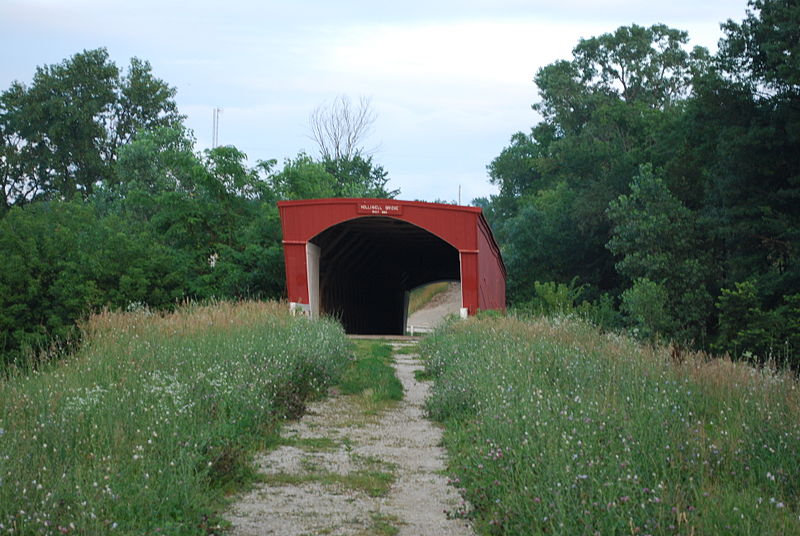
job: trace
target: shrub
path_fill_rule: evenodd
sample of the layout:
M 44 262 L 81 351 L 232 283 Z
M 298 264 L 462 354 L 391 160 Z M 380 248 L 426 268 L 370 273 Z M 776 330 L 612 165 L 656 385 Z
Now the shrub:
M 628 321 L 637 336 L 644 339 L 654 340 L 660 335 L 672 333 L 675 322 L 670 313 L 668 305 L 668 295 L 663 285 L 641 277 L 635 281 L 632 287 L 622 293 L 622 310 L 627 315 Z

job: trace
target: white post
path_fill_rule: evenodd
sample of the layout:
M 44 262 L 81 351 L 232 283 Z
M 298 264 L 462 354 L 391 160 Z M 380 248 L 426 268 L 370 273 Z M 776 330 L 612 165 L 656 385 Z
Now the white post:
M 308 294 L 309 296 L 309 309 L 311 318 L 319 318 L 319 279 L 320 247 L 307 241 L 306 246 L 306 253 L 307 257 L 306 261 Z

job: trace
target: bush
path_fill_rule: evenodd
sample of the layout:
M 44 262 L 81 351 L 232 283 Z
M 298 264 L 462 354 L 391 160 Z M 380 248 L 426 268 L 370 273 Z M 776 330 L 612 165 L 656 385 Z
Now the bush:
M 149 235 L 112 216 L 99 219 L 92 208 L 83 204 L 54 202 L 35 204 L 13 209 L 0 222 L 0 248 L 4 253 L 0 258 L 0 331 L 6 335 L 0 342 L 0 353 L 4 362 L 25 365 L 25 359 L 50 346 L 52 341 L 63 341 L 77 337 L 76 323 L 90 312 L 106 306 L 123 308 L 132 303 L 142 302 L 157 308 L 170 306 L 182 297 L 183 270 L 177 257 L 158 243 Z
M 583 301 L 577 309 L 579 316 L 596 326 L 609 331 L 615 331 L 621 329 L 624 325 L 624 320 L 622 316 L 615 306 L 614 299 L 607 294 L 603 294 L 594 302 Z
M 622 309 L 625 314 L 637 337 L 649 340 L 654 340 L 660 335 L 672 333 L 675 321 L 669 311 L 667 290 L 661 284 L 643 278 L 635 280 L 632 287 L 622 293 Z
M 552 281 L 546 282 L 535 281 L 534 284 L 533 298 L 516 306 L 516 310 L 527 314 L 548 316 L 558 314 L 567 314 L 573 311 L 576 303 L 582 291 L 582 287 L 574 287 L 574 281 L 568 285 Z
M 726 352 L 737 358 L 745 358 L 758 363 L 770 361 L 780 366 L 787 366 L 796 370 L 800 369 L 800 294 L 783 296 L 783 303 L 773 310 L 763 310 L 757 287 L 754 281 L 737 282 L 734 289 L 722 289 L 716 305 L 719 312 L 719 328 L 718 339 L 714 346 L 717 351 Z

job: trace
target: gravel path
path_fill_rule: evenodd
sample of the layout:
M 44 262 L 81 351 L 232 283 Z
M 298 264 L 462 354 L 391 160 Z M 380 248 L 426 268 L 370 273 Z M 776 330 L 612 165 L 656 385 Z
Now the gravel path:
M 424 418 L 423 405 L 429 385 L 415 380 L 413 371 L 422 368 L 415 354 L 395 354 L 395 369 L 405 388 L 404 399 L 396 405 L 377 413 L 371 412 L 357 397 L 336 395 L 310 406 L 308 412 L 300 421 L 285 427 L 282 434 L 287 444 L 260 457 L 257 461 L 266 483 L 259 484 L 233 505 L 227 516 L 233 525 L 232 534 L 239 536 L 280 534 L 285 536 L 318 534 L 337 535 L 465 536 L 474 534 L 464 520 L 449 520 L 444 512 L 458 510 L 461 499 L 443 475 L 445 452 L 439 447 L 442 431 Z M 363 475 L 394 475 L 394 481 L 386 493 L 359 484 Z M 396 350 L 410 343 L 391 343 Z

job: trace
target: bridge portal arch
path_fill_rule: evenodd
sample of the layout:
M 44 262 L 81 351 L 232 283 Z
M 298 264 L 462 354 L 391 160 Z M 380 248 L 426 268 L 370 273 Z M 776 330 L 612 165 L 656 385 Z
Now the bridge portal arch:
M 342 199 L 338 198 L 279 202 L 286 268 L 287 293 L 291 307 L 313 316 L 328 314 L 339 318 L 348 333 L 371 334 L 402 334 L 405 328 L 409 290 L 426 283 L 441 280 L 461 281 L 462 310 L 469 315 L 480 309 L 505 309 L 505 271 L 499 249 L 479 208 L 431 203 L 380 199 Z

